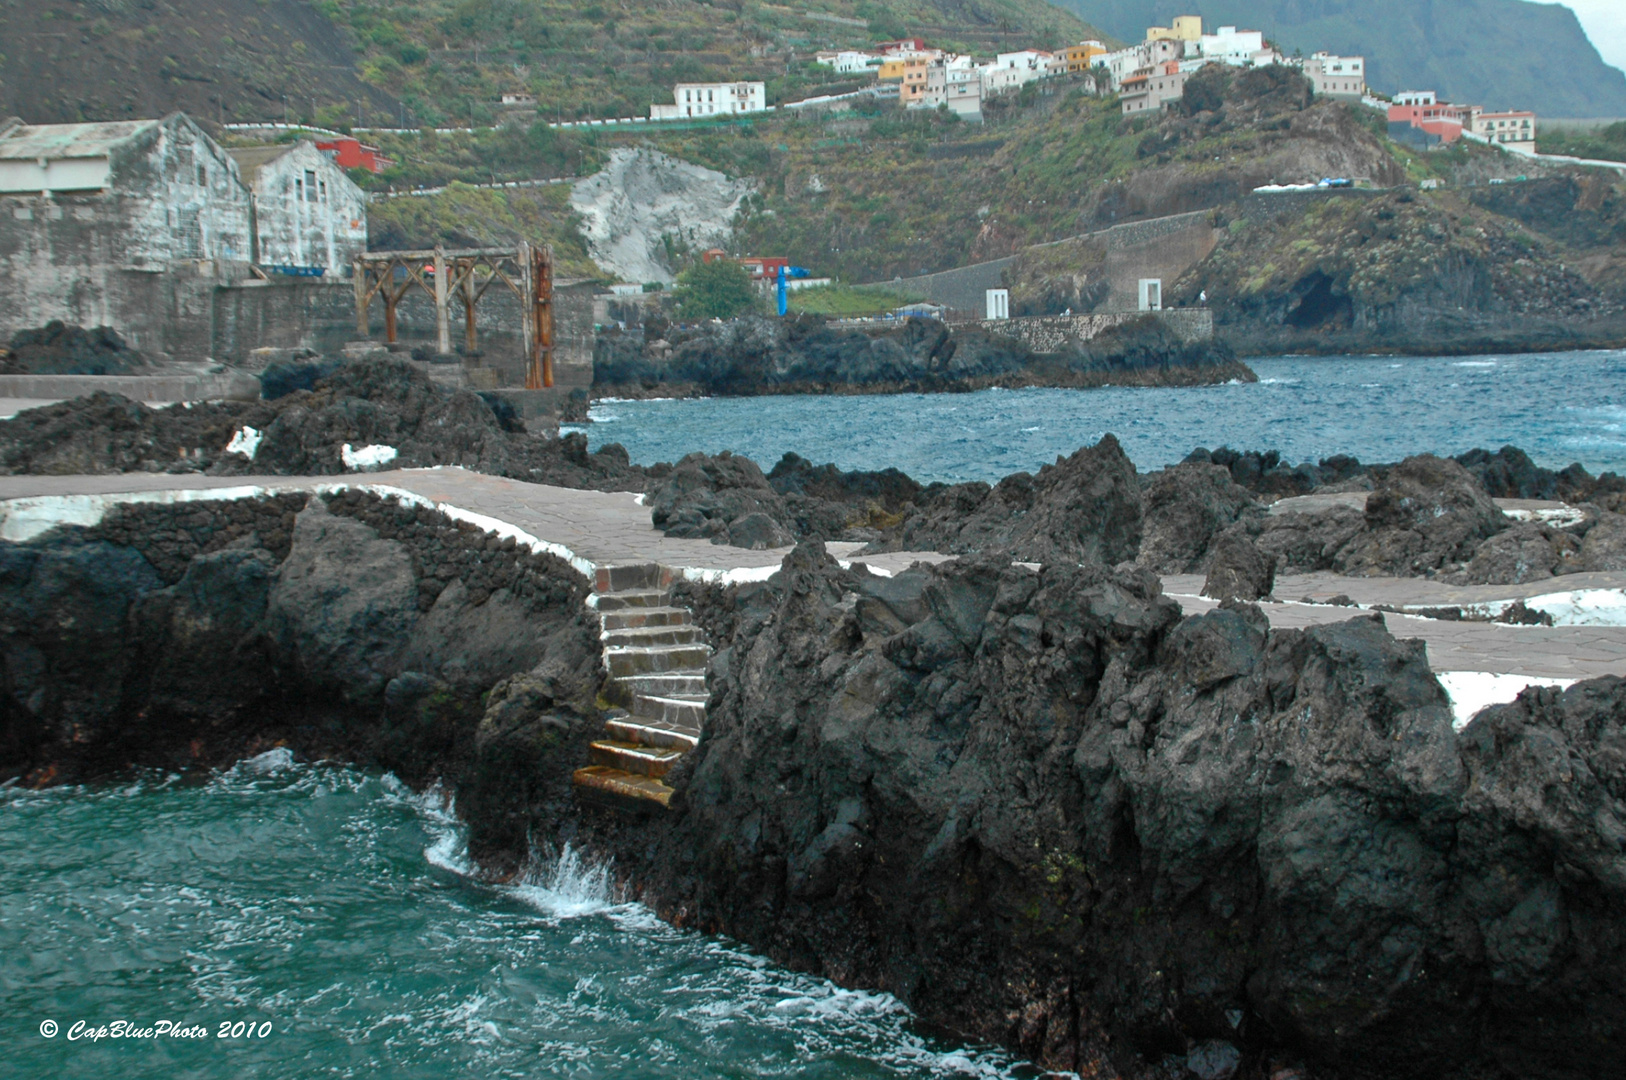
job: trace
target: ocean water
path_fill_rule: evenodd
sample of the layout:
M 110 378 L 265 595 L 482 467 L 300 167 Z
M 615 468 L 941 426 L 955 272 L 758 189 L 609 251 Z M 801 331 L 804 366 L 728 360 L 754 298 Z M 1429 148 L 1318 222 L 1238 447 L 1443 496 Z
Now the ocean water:
M 1435 358 L 1345 357 L 1250 360 L 1260 382 L 1209 387 L 995 390 L 963 394 L 751 398 L 597 402 L 587 429 L 591 447 L 619 441 L 638 464 L 672 461 L 693 450 L 743 453 L 767 470 L 787 451 L 847 469 L 899 468 L 922 482 L 994 481 L 1013 472 L 1034 470 L 1112 432 L 1141 470 L 1174 464 L 1198 446 L 1278 451 L 1293 464 L 1346 452 L 1366 461 L 1394 461 L 1415 453 L 1457 454 L 1476 447 L 1520 446 L 1539 464 L 1558 469 L 1576 460 L 1593 472 L 1626 472 L 1626 351 Z
M 339 766 L 295 764 L 284 750 L 199 781 L 155 774 L 113 787 L 0 791 L 0 1011 L 7 1078 L 165 1078 L 395 1077 L 890 1078 L 1033 1076 L 1035 1071 L 993 1049 L 939 1041 L 915 1031 L 909 1012 L 888 995 L 843 990 L 821 980 L 783 971 L 728 940 L 671 929 L 638 905 L 615 902 L 603 871 L 564 851 L 519 886 L 483 886 L 465 874 L 455 822 L 435 795 L 414 795 L 391 778 Z M 118 1020 L 135 1029 L 200 1029 L 203 1036 L 113 1034 Z

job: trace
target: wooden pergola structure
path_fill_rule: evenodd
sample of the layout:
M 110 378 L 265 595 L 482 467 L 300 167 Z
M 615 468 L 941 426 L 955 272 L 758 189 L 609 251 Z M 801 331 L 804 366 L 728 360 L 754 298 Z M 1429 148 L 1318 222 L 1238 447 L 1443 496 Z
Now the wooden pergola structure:
M 432 250 L 367 252 L 355 258 L 354 277 L 358 334 L 369 337 L 369 306 L 376 296 L 384 305 L 386 342 L 397 342 L 397 308 L 404 295 L 417 286 L 433 299 L 436 315 L 438 353 L 450 354 L 450 308 L 455 296 L 463 306 L 466 351 L 473 352 L 479 345 L 475 310 L 479 301 L 492 286 L 500 283 L 513 291 L 520 301 L 527 368 L 526 389 L 553 387 L 553 268 L 550 248 L 522 242 L 515 248 L 480 248 L 448 251 L 440 245 Z

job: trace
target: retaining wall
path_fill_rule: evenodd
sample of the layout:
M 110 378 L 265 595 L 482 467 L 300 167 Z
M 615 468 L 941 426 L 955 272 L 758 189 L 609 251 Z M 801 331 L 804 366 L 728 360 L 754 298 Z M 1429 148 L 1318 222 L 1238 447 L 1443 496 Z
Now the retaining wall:
M 1152 312 L 1126 312 L 1052 316 L 1021 317 L 1004 320 L 982 320 L 973 324 L 987 331 L 1020 340 L 1037 354 L 1058 353 L 1082 344 L 1111 328 L 1145 317 L 1153 318 L 1163 323 L 1185 342 L 1205 340 L 1213 336 L 1212 312 L 1206 308 L 1181 308 Z

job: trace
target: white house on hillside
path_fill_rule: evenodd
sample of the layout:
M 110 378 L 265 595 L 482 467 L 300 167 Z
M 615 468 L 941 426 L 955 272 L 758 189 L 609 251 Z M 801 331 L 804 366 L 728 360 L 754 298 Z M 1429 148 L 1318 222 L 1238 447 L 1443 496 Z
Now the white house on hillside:
M 1363 57 L 1338 57 L 1325 52 L 1316 52 L 1302 64 L 1304 73 L 1310 80 L 1317 95 L 1358 99 L 1366 93 Z
M 655 104 L 651 106 L 651 119 L 672 119 L 726 115 L 766 111 L 765 83 L 758 81 L 708 84 L 679 83 L 674 87 L 674 105 Z

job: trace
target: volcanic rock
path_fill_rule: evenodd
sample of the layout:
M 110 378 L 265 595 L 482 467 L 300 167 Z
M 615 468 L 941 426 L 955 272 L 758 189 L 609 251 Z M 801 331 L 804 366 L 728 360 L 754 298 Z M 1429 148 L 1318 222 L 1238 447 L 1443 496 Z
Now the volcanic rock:
M 1138 561 L 1159 574 L 1182 574 L 1200 572 L 1211 542 L 1255 503 L 1250 492 L 1233 482 L 1228 470 L 1218 465 L 1195 463 L 1177 465 L 1150 476 L 1143 485 L 1144 531 Z
M 931 550 L 959 554 L 999 551 L 1021 561 L 1113 564 L 1134 559 L 1140 550 L 1143 512 L 1140 485 L 1132 465 L 1110 433 L 1098 443 L 1041 468 L 1038 474 L 1015 473 L 991 487 L 979 482 L 935 490 L 903 526 L 898 540 L 886 544 L 892 550 Z
M 669 819 L 595 833 L 657 911 L 737 937 L 776 958 L 843 981 L 893 991 L 929 1022 L 1008 1044 L 1045 1067 L 1136 1074 L 1121 1055 L 1132 1049 L 1153 1060 L 1246 1036 L 1249 1053 L 1306 1060 L 1312 1075 L 1399 1080 L 1481 1075 L 1585 1076 L 1610 1070 L 1626 1042 L 1625 862 L 1626 779 L 1620 766 L 1626 682 L 1602 678 L 1479 715 L 1459 738 L 1420 641 L 1398 641 L 1372 616 L 1301 630 L 1272 630 L 1256 607 L 1235 603 L 1186 619 L 1150 575 L 1060 562 L 1035 571 L 986 559 L 919 569 L 920 599 L 865 616 L 875 585 L 804 543 L 770 581 L 737 592 L 734 636 L 716 642 L 706 734 L 680 778 Z
M 1451 580 L 1461 584 L 1519 584 L 1572 572 L 1582 564 L 1582 544 L 1568 532 L 1538 523 L 1521 523 L 1513 526 L 1481 543 L 1466 568 Z
M 138 351 L 129 347 L 114 329 L 104 326 L 88 330 L 78 326 L 52 320 L 43 328 L 17 331 L 11 338 L 8 350 L 1 350 L 0 374 L 71 375 L 115 375 L 138 372 L 147 366 L 146 358 Z
M 1222 534 L 1213 546 L 1202 595 L 1213 598 L 1254 601 L 1270 596 L 1274 583 L 1274 559 L 1266 555 L 1249 537 L 1246 528 L 1233 527 Z
M 1338 570 L 1355 575 L 1414 575 L 1469 561 L 1481 542 L 1512 524 L 1470 473 L 1458 463 L 1428 454 L 1409 458 L 1387 470 L 1381 483 L 1366 500 L 1365 527 L 1338 555 Z

